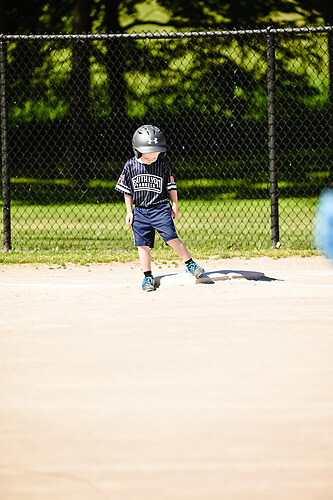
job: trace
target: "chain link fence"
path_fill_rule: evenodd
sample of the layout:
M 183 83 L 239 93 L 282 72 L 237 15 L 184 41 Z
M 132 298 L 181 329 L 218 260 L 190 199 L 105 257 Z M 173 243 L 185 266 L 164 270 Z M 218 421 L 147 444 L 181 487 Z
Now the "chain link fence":
M 180 216 L 176 223 L 179 235 L 189 248 L 207 248 L 211 250 L 283 247 L 301 249 L 313 247 L 313 223 L 318 197 L 324 187 L 332 183 L 332 79 L 329 74 L 333 54 L 330 27 L 307 29 L 280 29 L 177 33 L 155 33 L 116 35 L 0 35 L 0 87 L 2 162 L 2 194 L 3 220 L 0 224 L 5 249 L 43 250 L 54 249 L 131 249 L 133 245 L 131 230 L 125 226 L 125 207 L 122 197 L 114 188 L 125 161 L 133 155 L 131 140 L 133 133 L 140 125 L 150 123 L 159 126 L 167 136 L 169 161 L 175 174 L 178 189 Z M 161 239 L 156 246 L 164 246 Z

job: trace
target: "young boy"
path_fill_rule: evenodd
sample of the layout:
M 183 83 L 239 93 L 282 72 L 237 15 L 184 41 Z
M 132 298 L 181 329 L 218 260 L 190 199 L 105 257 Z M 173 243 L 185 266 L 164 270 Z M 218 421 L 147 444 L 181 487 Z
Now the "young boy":
M 165 135 L 158 127 L 150 125 L 143 125 L 135 131 L 132 141 L 135 156 L 127 161 L 116 185 L 116 189 L 124 194 L 127 212 L 126 217 L 126 224 L 132 226 L 134 238 L 134 243 L 138 248 L 140 262 L 144 275 L 142 286 L 143 291 L 153 291 L 155 287 L 154 280 L 151 269 L 151 250 L 154 246 L 155 230 L 157 230 L 163 239 L 185 263 L 187 272 L 199 279 L 205 270 L 193 261 L 185 245 L 178 237 L 173 220 L 178 217 L 178 209 L 177 188 L 170 167 L 164 157 L 167 150 Z M 172 207 L 169 201 L 170 196 Z

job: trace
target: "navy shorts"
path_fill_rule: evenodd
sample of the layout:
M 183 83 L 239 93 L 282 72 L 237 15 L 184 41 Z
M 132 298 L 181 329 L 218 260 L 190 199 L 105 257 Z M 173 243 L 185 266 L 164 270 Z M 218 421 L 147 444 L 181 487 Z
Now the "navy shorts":
M 137 246 L 149 246 L 150 248 L 154 248 L 155 235 L 155 231 L 159 231 L 158 232 L 166 243 L 170 240 L 178 238 L 174 223 L 172 216 L 171 206 L 169 202 L 164 202 L 150 208 L 134 207 L 134 217 L 132 227 L 134 238 L 134 244 Z

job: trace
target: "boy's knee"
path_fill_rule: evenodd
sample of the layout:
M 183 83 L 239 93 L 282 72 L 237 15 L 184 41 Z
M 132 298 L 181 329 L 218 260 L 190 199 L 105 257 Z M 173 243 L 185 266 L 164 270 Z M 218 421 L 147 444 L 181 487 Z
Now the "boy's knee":
M 150 254 L 151 252 L 151 248 L 147 245 L 141 245 L 137 247 L 139 252 L 147 254 Z
M 178 237 L 176 238 L 174 238 L 170 240 L 166 241 L 167 244 L 171 246 L 175 243 L 178 243 L 176 242 L 180 241 Z

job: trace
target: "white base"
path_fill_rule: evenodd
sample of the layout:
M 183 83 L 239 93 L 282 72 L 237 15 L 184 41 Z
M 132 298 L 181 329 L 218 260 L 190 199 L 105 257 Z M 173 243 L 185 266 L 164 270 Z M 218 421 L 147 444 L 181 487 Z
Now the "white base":
M 259 279 L 265 276 L 264 273 L 252 271 L 239 271 L 223 270 L 221 271 L 206 272 L 198 279 L 197 279 L 187 273 L 181 273 L 164 275 L 155 277 L 155 282 L 157 287 L 162 284 L 163 286 L 168 285 L 175 286 L 173 285 L 183 286 L 196 284 L 203 283 L 213 283 L 216 281 L 221 280 L 240 279 L 238 278 L 247 279 L 253 279 L 251 280 Z

